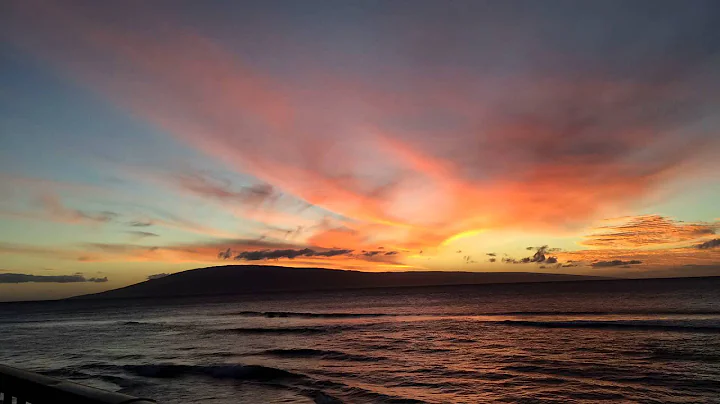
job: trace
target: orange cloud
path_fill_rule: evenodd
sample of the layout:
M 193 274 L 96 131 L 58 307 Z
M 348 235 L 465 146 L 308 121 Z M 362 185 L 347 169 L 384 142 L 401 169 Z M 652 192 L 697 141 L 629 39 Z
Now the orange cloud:
M 588 236 L 581 244 L 585 246 L 611 248 L 635 248 L 659 246 L 693 242 L 705 239 L 714 235 L 718 228 L 718 223 L 687 223 L 670 219 L 657 215 L 647 215 L 643 216 L 629 217 L 618 219 L 621 223 L 595 228 L 596 232 Z
M 308 243 L 312 245 L 328 248 L 347 246 L 360 247 L 369 245 L 369 241 L 357 231 L 346 227 L 344 228 L 338 228 L 323 230 L 316 233 L 308 238 Z
M 720 259 L 720 249 L 709 249 L 703 250 L 692 247 L 687 247 L 683 248 L 675 248 L 651 250 L 621 249 L 611 249 L 583 250 L 568 252 L 561 252 L 557 253 L 558 259 L 563 262 L 571 261 L 585 265 L 589 265 L 594 262 L 618 260 L 625 261 L 631 261 L 636 260 L 642 262 L 642 266 L 646 268 L 667 267 L 681 267 L 685 265 L 704 265 L 717 264 Z

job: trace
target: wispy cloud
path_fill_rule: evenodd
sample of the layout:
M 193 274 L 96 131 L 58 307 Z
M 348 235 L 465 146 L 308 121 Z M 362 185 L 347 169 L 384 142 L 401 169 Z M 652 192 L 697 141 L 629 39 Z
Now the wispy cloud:
M 38 283 L 80 283 L 84 282 L 97 283 L 101 283 L 108 282 L 108 277 L 99 278 L 95 277 L 87 278 L 81 275 L 56 275 L 50 276 L 13 273 L 4 273 L 0 275 L 0 284 Z
M 564 251 L 557 253 L 559 260 L 581 266 L 590 266 L 593 262 L 614 261 L 642 261 L 644 267 L 681 267 L 685 265 L 713 265 L 720 261 L 720 249 L 715 248 L 705 249 L 700 249 L 695 246 L 686 247 L 651 249 L 591 249 L 571 251 Z
M 248 186 L 233 187 L 229 180 L 223 179 L 206 172 L 187 172 L 173 175 L 168 179 L 181 189 L 202 197 L 213 199 L 226 203 L 230 203 L 238 205 L 248 205 L 256 207 L 264 203 L 270 203 L 279 197 L 278 193 L 270 184 L 256 184 Z
M 118 214 L 115 212 L 106 211 L 98 212 L 89 212 L 81 210 L 69 208 L 63 205 L 58 197 L 54 195 L 46 194 L 41 197 L 40 202 L 46 213 L 50 215 L 54 220 L 72 222 L 70 223 L 88 221 L 86 222 L 106 223 L 114 219 Z
M 173 213 L 163 207 L 149 204 L 139 204 L 134 201 L 127 201 L 125 195 L 115 190 L 80 183 L 52 181 L 28 177 L 20 177 L 0 174 L 0 188 L 8 197 L 0 206 L 0 217 L 16 218 L 73 225 L 90 226 L 125 226 L 136 228 L 156 226 L 215 237 L 231 239 L 237 237 L 236 233 L 218 229 L 208 225 L 199 223 L 193 218 Z M 106 206 L 111 208 L 101 209 L 77 208 L 76 205 L 89 199 L 93 201 L 93 205 Z
M 140 210 L 148 213 L 141 215 L 136 213 L 134 219 L 123 222 L 128 226 L 135 228 L 147 228 L 153 226 L 161 227 L 218 238 L 232 239 L 237 237 L 237 234 L 200 223 L 193 218 L 173 213 L 164 208 L 158 207 L 143 206 Z
M 80 260 L 91 261 L 95 259 L 95 257 L 84 252 L 85 251 L 69 248 L 64 248 L 60 246 L 53 247 L 49 246 L 42 246 L 18 243 L 10 243 L 0 242 L 0 254 L 13 254 L 44 257 L 55 259 Z
M 93 211 L 77 209 L 66 206 L 58 195 L 45 191 L 27 208 L 22 210 L 16 209 L 12 210 L 6 209 L 0 211 L 1 216 L 32 219 L 43 221 L 76 224 L 88 224 L 95 225 L 107 223 L 114 220 L 118 217 L 118 213 L 111 211 Z
M 141 180 L 150 181 L 182 195 L 201 199 L 227 212 L 246 225 L 272 232 L 284 233 L 285 237 L 295 237 L 306 234 L 308 230 L 315 228 L 321 215 L 328 213 L 303 200 L 288 195 L 268 183 L 244 180 L 243 186 L 218 173 L 189 167 L 183 167 L 170 173 L 162 172 L 137 172 L 133 169 L 126 169 Z
M 245 239 L 223 239 L 219 240 L 200 241 L 196 243 L 147 245 L 131 243 L 89 243 L 43 247 L 29 244 L 11 243 L 0 243 L 0 254 L 15 254 L 83 262 L 160 262 L 177 263 L 184 262 L 211 263 L 219 261 L 218 252 L 228 250 L 235 254 L 244 251 L 251 251 L 263 248 L 288 248 L 294 245 L 267 240 Z
M 153 222 L 148 220 L 149 221 L 139 221 L 135 220 L 127 223 L 128 226 L 133 227 L 148 227 L 153 225 Z
M 151 237 L 158 237 L 160 236 L 156 233 L 144 231 L 128 231 L 124 232 L 132 236 L 136 239 L 141 239 Z

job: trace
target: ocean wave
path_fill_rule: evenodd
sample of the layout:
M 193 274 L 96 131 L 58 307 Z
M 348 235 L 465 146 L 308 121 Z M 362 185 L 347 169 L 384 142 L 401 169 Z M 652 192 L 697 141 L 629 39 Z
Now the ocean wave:
M 423 375 L 440 375 L 446 378 L 449 378 L 457 380 L 505 380 L 514 378 L 516 376 L 512 374 L 483 370 L 448 369 L 443 367 L 424 368 L 420 367 L 421 368 L 411 369 L 407 371 L 411 373 Z
M 513 381 L 513 383 L 522 382 L 523 385 L 538 383 L 537 374 L 548 375 L 552 377 L 582 378 L 590 380 L 602 380 L 609 383 L 615 383 L 619 385 L 650 386 L 657 386 L 677 391 L 685 390 L 717 392 L 717 380 L 698 375 L 687 376 L 670 372 L 646 371 L 636 374 L 631 371 L 621 370 L 613 366 L 588 366 L 581 363 L 537 361 L 533 363 L 508 365 L 501 368 L 503 371 L 514 372 L 532 376 L 532 380 Z
M 49 369 L 40 370 L 38 373 L 51 377 L 63 378 L 72 379 L 87 379 L 93 377 L 92 375 L 70 367 L 63 367 L 65 368 Z
M 233 380 L 264 384 L 277 388 L 289 389 L 312 399 L 315 403 L 328 404 L 343 404 L 343 401 L 322 390 L 326 387 L 331 386 L 343 388 L 347 385 L 324 380 L 318 380 L 302 374 L 278 368 L 259 365 L 229 364 L 201 365 L 193 365 L 170 363 L 118 365 L 107 363 L 94 363 L 73 367 L 69 367 L 43 371 L 46 375 L 87 382 L 99 381 L 113 384 L 121 389 L 130 389 L 152 385 L 157 382 L 145 381 L 141 378 L 164 379 L 177 379 L 191 376 L 221 380 Z
M 111 358 L 115 360 L 136 360 L 144 358 L 144 356 L 139 354 L 120 354 L 116 355 L 110 355 Z
M 122 325 L 134 326 L 139 325 L 145 325 L 150 324 L 150 323 L 138 321 L 126 321 L 119 323 Z
M 340 332 L 355 328 L 350 326 L 335 326 L 330 326 L 285 327 L 246 327 L 210 330 L 209 332 L 214 333 L 246 334 L 251 335 L 259 334 L 280 335 L 285 335 L 289 334 L 298 335 L 309 335 Z
M 454 337 L 452 338 L 448 338 L 447 341 L 453 343 L 465 344 L 472 343 L 476 343 L 477 341 L 478 340 L 468 338 L 458 337 Z
M 146 385 L 143 383 L 123 377 L 113 375 L 89 373 L 69 367 L 64 368 L 51 369 L 38 372 L 47 376 L 84 382 L 98 380 L 115 385 L 120 388 L 131 388 Z M 83 369 L 88 369 L 92 367 L 98 368 L 101 366 L 84 366 Z
M 346 394 L 355 399 L 366 400 L 371 400 L 375 402 L 391 404 L 423 404 L 426 402 L 418 399 L 400 397 L 391 395 L 373 391 L 354 386 L 344 389 Z
M 195 353 L 194 352 L 193 357 L 200 358 L 224 358 L 235 357 L 239 356 L 238 354 L 231 352 L 219 351 L 221 352 L 207 352 Z
M 116 323 L 126 329 L 134 331 L 139 330 L 153 330 L 170 329 L 185 328 L 189 328 L 194 327 L 189 324 L 180 326 L 179 324 L 174 324 L 165 322 L 157 321 L 142 321 L 131 320 L 127 321 L 121 321 Z
M 720 354 L 711 349 L 707 352 L 702 352 L 681 350 L 661 348 L 651 349 L 650 354 L 646 356 L 646 359 L 663 361 L 673 361 L 715 363 L 720 363 Z
M 340 313 L 342 312 L 328 313 L 300 312 L 270 311 L 242 311 L 238 312 L 228 313 L 228 315 L 251 317 L 282 318 L 325 318 L 329 319 L 336 318 L 342 319 L 343 318 L 367 318 L 393 316 L 393 314 L 377 313 Z
M 627 399 L 623 394 L 617 393 L 610 391 L 593 390 L 595 391 L 586 391 L 568 392 L 567 397 L 573 400 L 594 401 L 621 401 Z
M 536 321 L 514 320 L 504 320 L 506 321 L 488 322 L 489 323 L 510 326 L 544 328 L 593 329 L 624 330 L 666 331 L 675 332 L 720 333 L 720 326 L 684 324 L 634 321 L 589 321 L 585 320 L 567 321 Z
M 300 349 L 272 349 L 259 352 L 258 354 L 263 355 L 290 358 L 315 358 L 331 360 L 350 361 L 379 361 L 387 359 L 383 357 L 371 357 L 360 355 L 346 353 L 338 351 L 298 348 Z
M 175 378 L 194 375 L 209 377 L 216 379 L 228 379 L 258 381 L 268 381 L 288 379 L 302 379 L 306 376 L 280 369 L 258 365 L 243 365 L 233 364 L 202 366 L 198 365 L 164 364 L 149 364 L 147 365 L 124 365 L 119 367 L 123 370 L 138 376 L 153 378 Z
M 669 310 L 635 309 L 625 309 L 623 310 L 595 311 L 511 311 L 501 312 L 481 313 L 477 315 L 494 316 L 600 316 L 623 315 L 687 315 L 691 316 L 700 315 L 720 315 L 720 310 L 708 310 L 698 309 L 694 310 L 690 309 L 684 310 Z
M 320 373 L 332 376 L 335 381 L 324 379 L 311 379 L 303 380 L 304 388 L 300 388 L 306 396 L 314 399 L 317 404 L 341 404 L 346 400 L 351 403 L 358 402 L 368 402 L 388 404 L 425 404 L 422 400 L 383 393 L 358 386 L 352 386 L 337 381 L 338 378 L 342 378 L 345 374 L 341 373 L 327 372 L 324 371 Z M 335 394 L 339 394 L 342 400 L 336 397 L 328 395 L 325 391 L 327 389 L 331 390 Z
M 341 400 L 335 397 L 331 396 L 324 392 L 320 391 L 313 391 L 315 392 L 306 393 L 307 396 L 313 399 L 316 404 L 344 404 Z

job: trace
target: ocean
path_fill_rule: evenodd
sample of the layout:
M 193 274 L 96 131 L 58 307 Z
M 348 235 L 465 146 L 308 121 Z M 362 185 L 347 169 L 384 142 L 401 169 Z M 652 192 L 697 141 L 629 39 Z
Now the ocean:
M 0 304 L 0 363 L 6 364 L 97 387 L 155 399 L 162 403 L 437 403 L 545 402 L 551 403 L 616 401 L 650 403 L 720 403 L 720 278 L 568 282 L 360 290 L 332 292 L 222 296 L 185 298 L 90 301 L 78 300 Z

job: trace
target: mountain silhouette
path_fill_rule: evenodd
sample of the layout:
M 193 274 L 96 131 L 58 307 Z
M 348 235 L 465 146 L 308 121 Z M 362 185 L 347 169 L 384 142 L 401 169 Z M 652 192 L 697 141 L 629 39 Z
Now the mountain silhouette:
M 390 287 L 403 287 L 533 282 L 590 280 L 609 278 L 575 275 L 520 272 L 456 272 L 434 271 L 390 272 L 366 272 L 317 268 L 296 268 L 277 266 L 253 265 L 230 265 L 195 269 L 145 281 L 134 285 L 99 293 L 74 297 L 85 299 L 135 298 L 150 297 L 168 297 L 277 292 L 322 291 Z

